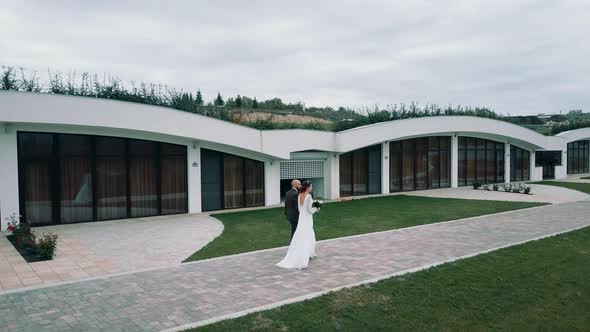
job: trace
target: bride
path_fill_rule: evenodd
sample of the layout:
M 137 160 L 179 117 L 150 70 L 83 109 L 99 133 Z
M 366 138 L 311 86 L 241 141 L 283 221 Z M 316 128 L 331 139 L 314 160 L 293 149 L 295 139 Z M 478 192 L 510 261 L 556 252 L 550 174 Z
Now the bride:
M 310 259 L 316 257 L 315 248 L 316 244 L 315 233 L 313 227 L 313 214 L 319 210 L 313 207 L 311 195 L 312 189 L 312 184 L 308 181 L 304 181 L 299 189 L 298 202 L 299 216 L 298 225 L 290 244 L 286 256 L 276 265 L 280 267 L 289 269 L 293 268 L 302 269 L 307 267 Z

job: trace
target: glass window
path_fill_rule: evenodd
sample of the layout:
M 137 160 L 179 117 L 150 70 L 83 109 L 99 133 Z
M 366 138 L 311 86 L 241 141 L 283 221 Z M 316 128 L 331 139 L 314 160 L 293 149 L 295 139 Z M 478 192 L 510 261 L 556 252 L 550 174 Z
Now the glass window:
M 416 172 L 415 176 L 416 182 L 415 190 L 422 190 L 427 188 L 428 158 L 427 146 L 427 142 L 424 138 L 419 138 L 415 140 L 416 168 Z
M 53 221 L 53 197 L 51 188 L 51 184 L 54 178 L 52 173 L 54 142 L 53 135 L 49 134 L 33 133 L 18 133 L 19 176 L 19 181 L 22 200 L 21 205 L 22 212 L 26 220 L 33 226 L 51 224 Z
M 414 161 L 415 155 L 414 144 L 414 140 L 406 140 L 402 142 L 403 154 L 402 152 L 403 159 L 403 163 L 402 174 L 403 178 L 402 183 L 402 187 L 403 191 L 410 191 L 414 190 Z
M 466 155 L 467 150 L 463 149 L 459 149 L 458 152 L 458 185 L 461 186 L 466 186 L 467 184 L 467 170 L 466 166 L 467 162 Z
M 368 151 L 365 149 L 361 149 L 359 150 L 353 151 L 352 155 L 353 161 L 353 195 L 367 195 L 368 178 L 368 171 L 367 167 Z
M 340 196 L 345 197 L 353 195 L 352 186 L 352 153 L 347 153 L 345 154 L 341 154 L 339 158 L 339 167 L 340 189 Z
M 170 214 L 183 213 L 188 209 L 187 204 L 187 179 L 186 174 L 187 170 L 186 157 L 180 156 L 163 156 L 161 162 L 161 198 L 162 214 Z
M 65 223 L 93 221 L 93 202 L 91 147 L 92 145 L 91 136 L 72 135 L 58 135 L 59 158 L 60 222 Z
M 223 177 L 224 199 L 224 208 L 235 208 L 244 206 L 244 185 L 243 162 L 242 158 L 232 155 L 224 154 L 223 161 L 224 168 Z
M 188 208 L 187 203 L 186 146 L 123 138 L 83 135 L 32 133 L 18 133 L 19 165 L 19 173 L 24 217 L 36 225 L 56 223 L 67 223 L 135 217 L 187 212 Z
M 390 164 L 390 192 L 396 192 L 401 191 L 401 174 L 402 174 L 401 170 L 402 166 L 401 161 L 402 161 L 401 150 L 402 152 L 401 145 L 401 141 L 390 142 L 390 152 L 389 156 Z
M 97 219 L 101 220 L 118 219 L 127 217 L 127 181 L 126 140 L 121 138 L 101 137 L 96 137 L 96 169 Z
M 264 206 L 264 163 L 252 160 L 246 159 L 245 161 L 246 183 L 246 206 L 250 207 L 255 206 Z
M 129 164 L 130 201 L 131 217 L 153 216 L 158 214 L 158 177 L 159 175 L 157 161 L 157 143 L 148 141 L 130 140 L 129 145 L 130 160 Z
M 459 142 L 465 142 L 464 145 L 459 144 L 459 148 L 466 147 L 463 149 L 459 149 L 458 168 L 458 181 L 459 186 L 471 185 L 476 181 L 480 183 L 494 183 L 503 181 L 503 156 L 504 144 L 499 142 L 483 139 L 467 137 L 459 137 Z

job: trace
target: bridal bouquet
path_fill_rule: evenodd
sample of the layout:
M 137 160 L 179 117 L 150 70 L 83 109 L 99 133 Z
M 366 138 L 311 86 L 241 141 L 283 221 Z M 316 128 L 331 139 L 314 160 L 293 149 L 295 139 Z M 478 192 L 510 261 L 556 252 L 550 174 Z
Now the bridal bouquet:
M 312 208 L 313 207 L 318 209 L 321 208 L 321 207 L 323 203 L 321 200 L 313 200 L 312 204 Z

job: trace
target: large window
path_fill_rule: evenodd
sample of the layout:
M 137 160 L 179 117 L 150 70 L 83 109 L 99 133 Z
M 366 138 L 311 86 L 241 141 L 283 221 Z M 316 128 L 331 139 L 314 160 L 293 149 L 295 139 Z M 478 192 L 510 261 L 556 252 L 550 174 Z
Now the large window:
M 340 197 L 381 193 L 381 145 L 376 145 L 340 155 L 339 163 L 340 177 Z
M 511 144 L 510 153 L 510 182 L 521 181 L 526 181 L 530 180 L 530 152 L 512 145 Z
M 435 188 L 441 188 L 450 187 L 450 137 L 442 136 L 429 137 L 390 142 L 390 153 L 389 160 L 390 162 L 390 192 L 407 191 Z
M 590 159 L 590 141 L 586 140 L 582 141 L 578 141 L 567 144 L 567 173 L 570 174 L 589 173 L 590 171 L 589 167 Z
M 202 210 L 207 211 L 245 207 L 264 206 L 264 163 L 234 155 L 206 149 L 201 149 L 201 166 Z
M 59 224 L 187 212 L 187 183 L 186 146 L 131 139 L 83 135 L 35 133 L 19 132 L 18 137 L 20 203 L 23 216 L 33 225 Z
M 490 140 L 468 137 L 459 137 L 458 142 L 458 186 L 465 186 L 471 185 L 476 182 L 483 183 L 496 183 L 504 181 L 504 144 Z

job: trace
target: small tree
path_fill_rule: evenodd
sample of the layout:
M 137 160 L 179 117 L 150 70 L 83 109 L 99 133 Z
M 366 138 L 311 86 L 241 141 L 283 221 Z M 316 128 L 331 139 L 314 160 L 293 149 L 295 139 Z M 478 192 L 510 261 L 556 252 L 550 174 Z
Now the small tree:
M 242 106 L 242 99 L 240 95 L 238 94 L 235 101 L 235 105 L 237 108 L 241 108 Z
M 18 90 L 17 80 L 15 74 L 14 67 L 4 66 L 2 67 L 3 71 L 2 76 L 0 80 L 0 90 Z
M 256 97 L 255 97 L 252 102 L 252 108 L 257 109 L 258 107 L 258 103 Z
M 199 89 L 196 94 L 195 101 L 195 102 L 198 106 L 202 106 L 204 103 L 204 102 L 201 91 Z
M 219 92 L 218 93 L 218 94 L 215 100 L 214 104 L 219 107 L 224 106 L 224 104 L 225 104 L 223 99 Z

